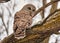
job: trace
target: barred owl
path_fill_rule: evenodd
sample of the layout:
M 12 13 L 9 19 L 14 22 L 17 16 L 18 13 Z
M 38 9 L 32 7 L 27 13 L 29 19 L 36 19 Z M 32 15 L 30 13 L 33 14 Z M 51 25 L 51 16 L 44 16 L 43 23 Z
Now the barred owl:
M 24 6 L 20 11 L 15 14 L 14 19 L 14 23 L 13 27 L 14 33 L 15 38 L 20 39 L 24 38 L 26 35 L 26 29 L 29 28 L 29 27 L 32 23 L 32 19 L 34 16 L 34 14 L 33 14 L 36 10 L 35 6 L 31 4 L 28 4 Z

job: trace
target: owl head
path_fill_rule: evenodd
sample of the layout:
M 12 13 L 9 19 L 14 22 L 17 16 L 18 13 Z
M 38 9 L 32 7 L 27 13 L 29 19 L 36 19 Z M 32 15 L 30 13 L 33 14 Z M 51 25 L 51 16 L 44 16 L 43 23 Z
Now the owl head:
M 34 14 L 32 14 L 36 11 L 36 7 L 34 5 L 30 4 L 27 4 L 21 9 L 24 10 L 30 13 L 30 14 L 33 18 Z
M 28 4 L 24 6 L 23 9 L 28 11 L 32 13 L 33 12 L 37 9 L 36 8 L 35 6 L 31 4 Z

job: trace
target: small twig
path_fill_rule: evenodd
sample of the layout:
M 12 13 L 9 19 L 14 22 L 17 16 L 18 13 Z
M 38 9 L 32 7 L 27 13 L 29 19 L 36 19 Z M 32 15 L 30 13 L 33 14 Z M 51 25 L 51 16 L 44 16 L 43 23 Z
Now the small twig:
M 4 22 L 3 13 L 2 14 L 1 18 L 6 31 L 6 32 L 8 36 L 8 30 Z M 3 12 L 4 12 L 3 8 L 1 7 Z
M 42 20 L 44 18 L 45 8 L 41 13 Z M 43 4 L 43 6 L 46 5 L 46 0 L 42 0 Z

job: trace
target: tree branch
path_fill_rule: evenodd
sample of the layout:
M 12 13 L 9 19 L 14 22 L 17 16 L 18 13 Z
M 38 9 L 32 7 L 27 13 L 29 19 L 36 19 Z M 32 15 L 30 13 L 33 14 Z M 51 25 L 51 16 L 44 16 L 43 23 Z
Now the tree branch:
M 38 25 L 32 28 L 31 30 L 26 30 L 31 32 L 30 33 L 30 35 L 28 31 L 27 33 L 27 36 L 23 39 L 18 40 L 14 38 L 14 35 L 13 34 L 5 38 L 2 42 L 3 43 L 33 43 L 31 42 L 35 43 L 42 42 L 45 38 L 50 36 L 51 34 L 55 33 L 60 30 L 60 14 L 57 14 L 57 16 L 53 16 L 55 17 L 51 19 L 42 25 Z M 60 11 L 60 10 L 59 9 L 59 11 Z M 53 12 L 53 14 L 54 14 L 54 13 Z
M 57 0 L 50 2 L 45 5 L 37 10 L 34 14 L 34 16 L 39 13 L 39 12 L 44 10 L 44 9 L 50 5 L 52 5 L 52 4 L 57 2 L 60 1 L 60 0 Z

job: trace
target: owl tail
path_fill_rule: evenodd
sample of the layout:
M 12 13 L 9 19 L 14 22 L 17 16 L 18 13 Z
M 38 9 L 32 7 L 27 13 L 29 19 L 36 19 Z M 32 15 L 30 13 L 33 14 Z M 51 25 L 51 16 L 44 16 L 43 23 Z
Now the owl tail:
M 26 29 L 17 29 L 14 36 L 15 36 L 16 39 L 24 39 L 22 38 L 26 37 Z

